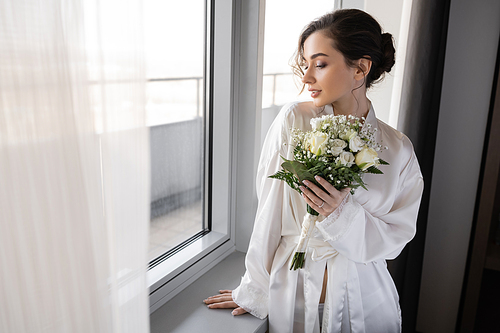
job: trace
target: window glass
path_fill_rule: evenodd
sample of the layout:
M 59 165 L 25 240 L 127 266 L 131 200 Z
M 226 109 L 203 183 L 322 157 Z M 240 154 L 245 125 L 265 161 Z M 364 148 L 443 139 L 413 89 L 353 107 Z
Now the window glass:
M 144 0 L 145 47 L 146 67 L 148 81 L 146 95 L 147 122 L 150 127 L 151 149 L 151 214 L 149 260 L 153 260 L 194 235 L 205 229 L 203 218 L 203 168 L 204 130 L 204 93 L 205 31 L 205 0 L 186 0 L 177 2 L 157 0 Z
M 293 77 L 290 62 L 295 52 L 301 31 L 310 21 L 334 9 L 334 1 L 328 0 L 313 0 L 306 3 L 302 0 L 266 0 L 266 8 L 264 48 L 264 61 L 262 105 L 262 140 L 270 125 L 282 106 L 287 103 L 299 100 L 311 100 L 306 90 L 304 94 L 299 95 L 302 83 Z

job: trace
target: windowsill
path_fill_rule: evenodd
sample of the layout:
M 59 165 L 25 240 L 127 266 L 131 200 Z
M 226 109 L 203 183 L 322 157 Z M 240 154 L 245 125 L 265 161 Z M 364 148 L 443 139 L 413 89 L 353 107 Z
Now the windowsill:
M 209 252 L 216 248 L 222 243 L 226 241 L 227 236 L 223 234 L 215 232 L 210 232 L 210 233 L 199 239 L 182 250 L 175 255 L 169 258 L 158 265 L 152 268 L 148 272 L 148 282 L 150 290 L 153 292 L 160 288 L 163 284 L 179 274 L 201 258 L 207 252 Z
M 238 316 L 231 316 L 231 309 L 208 309 L 202 300 L 217 293 L 222 289 L 233 289 L 238 286 L 241 278 L 245 271 L 244 262 L 245 254 L 240 252 L 234 252 L 169 301 L 150 315 L 151 333 L 177 332 L 181 333 L 190 332 L 223 333 L 227 332 L 250 333 L 263 333 L 267 331 L 267 319 L 261 320 L 249 314 Z

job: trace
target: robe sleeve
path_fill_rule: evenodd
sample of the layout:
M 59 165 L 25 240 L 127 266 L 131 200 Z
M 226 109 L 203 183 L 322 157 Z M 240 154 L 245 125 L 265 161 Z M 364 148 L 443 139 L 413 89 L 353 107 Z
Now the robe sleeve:
M 342 206 L 316 225 L 326 241 L 341 254 L 354 262 L 365 263 L 380 259 L 393 259 L 397 257 L 404 247 L 414 236 L 416 232 L 416 221 L 423 188 L 423 180 L 415 154 L 409 140 L 405 138 L 405 144 L 411 152 L 410 157 L 399 176 L 398 185 L 391 209 L 385 214 L 378 216 L 374 216 L 360 205 L 350 193 Z
M 271 126 L 263 146 L 257 172 L 256 183 L 258 206 L 253 230 L 245 260 L 246 271 L 239 286 L 232 293 L 232 297 L 235 303 L 256 317 L 263 319 L 268 316 L 268 299 L 271 268 L 275 254 L 281 238 L 282 205 L 285 182 L 268 177 L 281 169 L 282 157 L 286 157 L 286 142 L 289 130 L 287 121 L 283 115 L 286 110 L 282 110 Z

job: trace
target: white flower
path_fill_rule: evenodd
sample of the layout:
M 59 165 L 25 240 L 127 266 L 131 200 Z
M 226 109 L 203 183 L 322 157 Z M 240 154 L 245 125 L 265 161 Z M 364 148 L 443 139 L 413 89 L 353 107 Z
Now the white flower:
M 372 148 L 364 147 L 362 150 L 357 153 L 355 159 L 355 163 L 364 171 L 370 167 L 379 165 L 379 160 L 377 152 L 373 149 Z
M 328 136 L 327 134 L 320 132 L 313 132 L 307 141 L 308 144 L 312 153 L 316 155 L 321 155 L 325 150 L 324 148 L 327 142 Z
M 351 167 L 354 163 L 355 162 L 355 158 L 353 154 L 350 152 L 349 152 L 344 151 L 340 153 L 339 159 L 341 164 L 347 167 Z
M 312 127 L 313 130 L 316 130 L 320 128 L 320 125 L 322 121 L 322 118 L 312 118 L 310 121 L 310 123 Z
M 339 135 L 341 139 L 346 140 L 344 141 L 349 141 L 355 136 L 357 136 L 357 132 L 354 130 L 346 130 L 346 132 Z
M 356 134 L 350 139 L 349 143 L 349 147 L 351 151 L 356 152 L 360 151 L 365 145 L 365 142 Z
M 347 144 L 344 140 L 338 139 L 334 139 L 332 143 L 331 144 L 331 151 L 332 155 L 337 156 L 343 151 L 346 146 L 347 148 Z

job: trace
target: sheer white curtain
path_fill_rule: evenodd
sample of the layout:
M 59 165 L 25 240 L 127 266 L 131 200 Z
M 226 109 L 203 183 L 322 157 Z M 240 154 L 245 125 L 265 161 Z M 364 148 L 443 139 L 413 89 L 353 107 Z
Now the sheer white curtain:
M 2 0 L 0 4 L 0 332 L 149 332 L 148 296 L 146 278 L 149 219 L 149 132 L 145 126 L 142 10 L 140 0 Z

